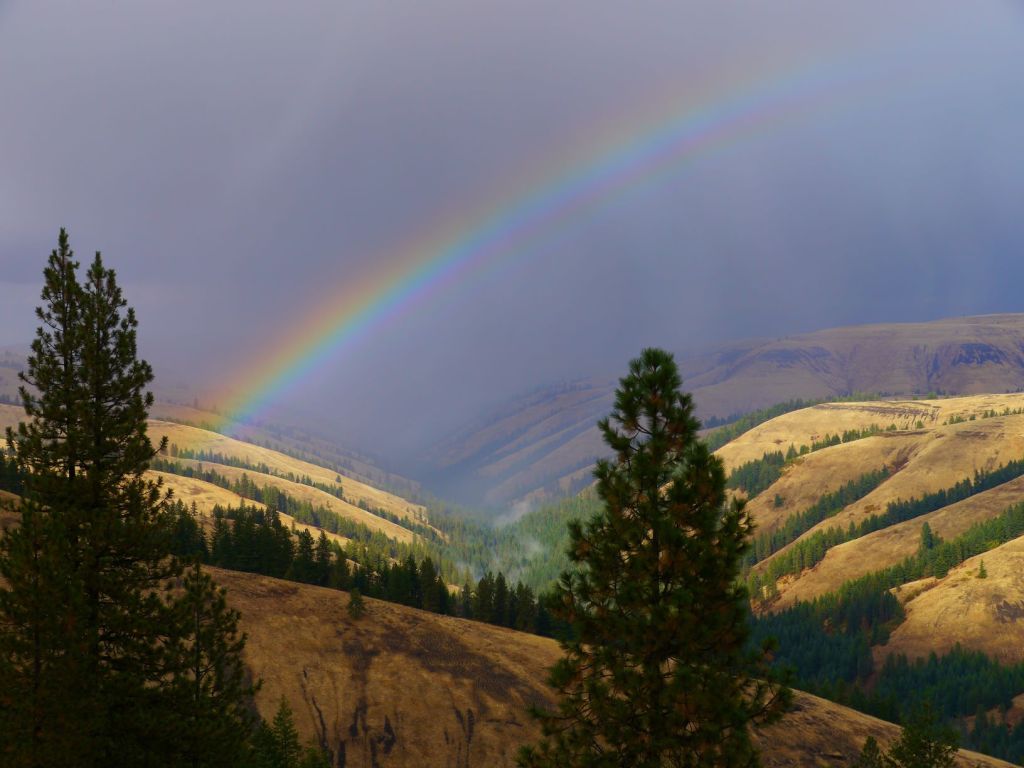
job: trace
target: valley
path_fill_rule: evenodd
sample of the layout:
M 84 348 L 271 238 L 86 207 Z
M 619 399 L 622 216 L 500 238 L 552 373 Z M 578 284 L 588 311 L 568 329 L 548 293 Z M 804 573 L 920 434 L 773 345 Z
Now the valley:
M 754 494 L 739 486 L 732 492 L 746 496 L 758 537 L 780 542 L 749 566 L 757 620 L 783 636 L 783 664 L 804 646 L 785 647 L 787 632 L 797 632 L 829 647 L 827 667 L 798 669 L 797 683 L 846 704 L 799 692 L 795 710 L 776 726 L 757 732 L 767 765 L 850 764 L 868 734 L 886 744 L 897 729 L 854 708 L 897 716 L 884 701 L 852 699 L 849 692 L 886 684 L 890 656 L 916 660 L 965 650 L 1012 667 L 1024 661 L 1024 530 L 1000 528 L 981 544 L 955 545 L 981 527 L 997 525 L 1024 500 L 1024 432 L 1024 394 L 981 394 L 948 398 L 830 402 L 799 408 L 754 425 L 716 450 L 728 471 L 758 484 Z M 431 555 L 452 593 L 451 607 L 427 611 L 370 598 L 367 615 L 357 620 L 345 613 L 346 591 L 213 567 L 242 616 L 248 667 L 265 682 L 256 701 L 267 718 L 283 695 L 292 704 L 300 732 L 332 753 L 338 765 L 410 766 L 431 764 L 511 766 L 516 749 L 539 733 L 526 709 L 551 704 L 544 673 L 558 656 L 557 644 L 548 638 L 459 617 L 459 586 L 476 583 L 488 568 L 543 591 L 564 566 L 565 522 L 593 514 L 591 494 L 543 505 L 499 529 L 451 516 L 310 461 L 189 424 L 157 419 L 149 422 L 150 437 L 168 442 L 152 473 L 187 507 L 194 505 L 201 531 L 213 536 L 217 516 L 243 505 L 266 512 L 269 498 L 284 529 L 325 539 L 357 569 L 367 567 L 366 546 L 393 565 Z M 844 606 L 865 598 L 887 606 L 883 617 L 861 625 L 833 624 L 832 635 L 806 630 L 805 605 Z M 1005 715 L 1000 714 L 1000 694 L 982 698 L 996 720 L 1019 721 L 1022 690 L 1014 690 Z M 925 523 L 935 552 L 951 541 L 961 553 L 939 568 L 921 547 Z M 824 548 L 802 567 L 776 567 L 820 539 Z M 0 404 L 0 426 L 17 424 L 20 408 Z M 952 704 L 949 717 L 969 729 L 974 713 Z M 997 760 L 963 754 L 961 765 L 1000 765 Z M 822 512 L 793 529 L 793 521 L 819 507 Z M 843 673 L 844 658 L 855 659 L 860 672 Z M 843 650 L 845 639 L 860 638 L 857 651 Z

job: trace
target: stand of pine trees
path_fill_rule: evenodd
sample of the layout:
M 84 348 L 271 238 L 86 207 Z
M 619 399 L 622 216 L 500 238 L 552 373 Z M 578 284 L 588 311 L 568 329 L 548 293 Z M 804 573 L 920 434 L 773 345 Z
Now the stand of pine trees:
M 510 584 L 503 574 L 486 573 L 471 586 L 467 583 L 456 594 L 443 579 L 440 568 L 428 554 L 418 560 L 411 554 L 398 561 L 358 541 L 343 547 L 329 540 L 322 530 L 316 538 L 307 530 L 296 531 L 284 525 L 276 511 L 245 505 L 235 508 L 215 507 L 212 514 L 214 521 L 209 539 L 203 534 L 194 510 L 177 501 L 171 504 L 175 519 L 173 541 L 174 555 L 226 568 L 342 590 L 359 589 L 363 595 L 445 615 L 451 615 L 548 636 L 562 626 L 551 618 L 544 596 L 538 598 L 526 584 Z

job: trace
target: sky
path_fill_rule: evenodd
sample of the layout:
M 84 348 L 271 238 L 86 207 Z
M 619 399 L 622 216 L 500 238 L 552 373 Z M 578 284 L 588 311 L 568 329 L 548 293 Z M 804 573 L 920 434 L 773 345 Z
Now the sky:
M 921 320 L 1024 309 L 1024 151 L 1024 3 L 991 0 L 825 3 L 815 0 L 678 2 L 394 0 L 388 2 L 193 0 L 88 3 L 0 0 L 0 346 L 31 339 L 43 263 L 64 225 L 81 260 L 101 249 L 139 314 L 141 354 L 154 363 L 162 388 L 215 398 L 263 386 L 245 374 L 294 344 L 311 309 L 341 305 L 368 276 L 434 260 L 429 232 L 469 235 L 491 218 L 528 203 L 559 180 L 645 145 L 672 116 L 725 109 L 722 136 L 678 157 L 640 164 L 611 191 L 576 207 L 572 198 L 529 231 L 513 230 L 497 253 L 469 252 L 464 271 L 423 291 L 346 342 L 329 347 L 267 403 L 335 432 L 342 442 L 396 455 L 418 451 L 504 399 L 548 382 L 622 371 L 641 347 L 656 344 L 683 351 L 730 339 L 784 335 L 853 323 Z M 771 115 L 750 125 L 727 115 L 765 99 Z

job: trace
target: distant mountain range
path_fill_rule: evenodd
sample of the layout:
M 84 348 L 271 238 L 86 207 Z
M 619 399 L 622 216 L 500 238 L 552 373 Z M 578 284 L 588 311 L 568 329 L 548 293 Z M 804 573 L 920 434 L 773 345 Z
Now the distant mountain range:
M 1024 314 L 1001 314 L 917 323 L 852 326 L 769 340 L 756 340 L 726 344 L 697 357 L 679 359 L 685 388 L 693 392 L 701 419 L 721 419 L 794 399 L 825 399 L 857 393 L 899 396 L 1014 392 L 1024 389 Z M 424 457 L 427 468 L 419 477 L 438 494 L 468 502 L 498 505 L 565 494 L 588 483 L 593 462 L 605 452 L 595 423 L 610 412 L 617 377 L 604 375 L 543 388 L 510 403 L 436 444 Z

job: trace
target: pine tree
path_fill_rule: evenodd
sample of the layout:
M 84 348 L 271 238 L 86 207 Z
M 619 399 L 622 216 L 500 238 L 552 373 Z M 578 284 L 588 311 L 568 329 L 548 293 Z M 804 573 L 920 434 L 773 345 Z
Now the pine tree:
M 928 522 L 924 522 L 921 529 L 920 539 L 920 543 L 919 547 L 922 552 L 930 550 L 934 548 L 936 544 L 935 537 Z
M 281 768 L 292 768 L 298 765 L 301 754 L 301 748 L 297 731 L 295 727 L 293 713 L 285 697 L 282 695 L 277 713 L 276 713 L 270 728 L 274 738 L 275 752 L 274 757 Z
M 227 607 L 226 590 L 217 587 L 210 576 L 203 572 L 197 561 L 185 576 L 184 597 L 176 604 L 178 625 L 190 628 L 168 651 L 173 681 L 171 711 L 175 720 L 165 723 L 164 732 L 173 735 L 174 741 L 166 744 L 165 751 L 168 755 L 180 754 L 182 764 L 194 768 L 201 766 L 234 766 L 242 760 L 246 740 L 254 725 L 252 712 L 247 705 L 257 687 L 250 683 L 241 659 L 246 637 L 238 632 L 239 613 Z
M 953 768 L 956 763 L 958 736 L 956 731 L 940 722 L 930 704 L 926 703 L 911 713 L 901 731 L 899 740 L 884 755 L 873 737 L 868 737 L 854 768 Z
M 20 391 L 28 419 L 6 434 L 24 485 L 20 525 L 3 536 L 0 551 L 0 678 L 0 751 L 5 765 L 109 767 L 174 763 L 166 745 L 175 742 L 175 688 L 178 681 L 172 650 L 190 634 L 190 624 L 181 620 L 180 599 L 170 590 L 183 570 L 171 553 L 177 516 L 162 489 L 143 475 L 157 451 L 148 439 L 146 417 L 153 397 L 144 390 L 153 378 L 149 365 L 137 358 L 136 318 L 98 253 L 82 283 L 64 230 L 46 266 L 39 327 Z
M 316 574 L 316 583 L 322 586 L 327 586 L 330 578 L 332 562 L 332 550 L 331 545 L 324 530 L 321 529 L 316 544 L 315 552 Z
M 349 592 L 349 601 L 347 605 L 347 611 L 350 617 L 354 620 L 360 619 L 365 613 L 365 603 L 361 591 L 357 588 L 353 587 Z
M 680 391 L 681 380 L 671 354 L 650 348 L 630 364 L 630 374 L 621 380 L 612 414 L 599 424 L 615 460 L 598 462 L 595 473 L 603 510 L 584 526 L 577 522 L 570 524 L 570 557 L 579 570 L 564 572 L 556 589 L 555 610 L 571 627 L 574 637 L 561 643 L 566 655 L 553 669 L 550 680 L 560 699 L 557 712 L 537 712 L 545 736 L 540 744 L 519 753 L 520 766 L 746 766 L 758 762 L 747 728 L 752 720 L 778 717 L 789 700 L 788 691 L 773 681 L 765 651 L 749 651 L 747 592 L 737 578 L 752 526 L 741 501 L 727 499 L 723 466 L 699 439 L 690 396 Z
M 84 396 L 79 377 L 83 341 L 82 314 L 83 293 L 75 272 L 78 268 L 65 231 L 61 230 L 57 248 L 52 252 L 44 271 L 43 304 L 36 312 L 40 323 L 19 394 L 27 417 L 16 430 L 6 429 L 6 438 L 23 484 L 19 526 L 6 532 L 0 544 L 0 575 L 5 583 L 0 589 L 0 692 L 0 751 L 7 765 L 42 766 L 56 764 L 72 756 L 89 726 L 89 688 L 82 684 L 81 658 L 73 652 L 80 643 L 67 641 L 78 628 L 81 611 L 81 585 L 72 563 L 72 521 L 60 512 L 76 499 L 81 489 L 78 471 L 84 438 L 77 409 Z
M 854 764 L 853 768 L 886 768 L 886 761 L 877 742 L 873 736 L 869 736 L 866 741 L 858 758 Z

